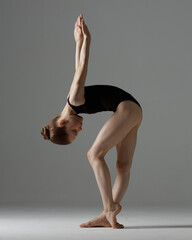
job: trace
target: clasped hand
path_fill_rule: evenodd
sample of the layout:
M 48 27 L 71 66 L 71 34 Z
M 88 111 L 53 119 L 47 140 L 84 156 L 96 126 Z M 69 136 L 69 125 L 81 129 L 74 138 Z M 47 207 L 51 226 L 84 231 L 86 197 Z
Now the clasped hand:
M 84 15 L 80 14 L 75 23 L 74 32 L 74 36 L 76 43 L 78 42 L 82 43 L 84 38 L 91 40 L 91 36 L 87 26 L 86 25 L 84 21 L 83 16 Z

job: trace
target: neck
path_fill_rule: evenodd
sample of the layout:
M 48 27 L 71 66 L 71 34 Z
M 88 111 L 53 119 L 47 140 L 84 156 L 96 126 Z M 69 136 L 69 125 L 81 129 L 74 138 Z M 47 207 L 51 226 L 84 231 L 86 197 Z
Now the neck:
M 65 117 L 66 118 L 71 115 L 76 115 L 76 113 L 67 103 L 61 113 L 61 117 Z

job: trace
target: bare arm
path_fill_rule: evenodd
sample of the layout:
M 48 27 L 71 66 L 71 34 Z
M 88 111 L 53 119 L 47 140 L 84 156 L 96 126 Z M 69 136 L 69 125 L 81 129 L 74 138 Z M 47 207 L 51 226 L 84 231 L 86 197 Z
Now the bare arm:
M 75 69 L 76 71 L 79 65 L 80 55 L 81 49 L 83 42 L 83 37 L 84 39 L 82 30 L 81 26 L 82 16 L 81 14 L 77 19 L 76 24 L 75 22 L 74 32 L 74 36 L 76 44 L 76 48 L 75 61 Z
M 86 79 L 88 67 L 89 54 L 89 50 L 91 41 L 91 37 L 88 29 L 84 22 L 85 21 L 81 21 L 81 25 L 83 34 L 83 41 L 81 49 L 80 48 L 80 44 L 77 44 L 77 41 L 76 44 L 76 69 L 71 87 L 68 96 L 70 95 L 70 100 L 72 104 L 82 104 L 80 103 L 84 102 L 84 87 Z
M 77 71 L 77 76 L 79 76 L 80 77 L 76 79 L 78 83 L 84 86 L 85 84 L 86 78 L 88 67 L 89 54 L 90 44 L 90 39 L 86 37 L 84 37 L 84 38 L 80 54 L 79 65 Z
M 80 42 L 79 40 L 77 43 L 76 41 L 76 46 L 75 61 L 75 69 L 76 71 L 79 66 L 80 55 L 82 44 L 81 40 Z

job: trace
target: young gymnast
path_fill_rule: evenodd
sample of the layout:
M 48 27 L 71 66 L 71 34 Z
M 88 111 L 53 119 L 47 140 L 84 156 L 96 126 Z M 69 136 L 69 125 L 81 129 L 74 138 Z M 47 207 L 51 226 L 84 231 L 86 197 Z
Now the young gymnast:
M 93 169 L 100 192 L 104 208 L 103 212 L 97 217 L 86 223 L 81 224 L 80 227 L 94 227 L 98 226 L 102 227 L 123 228 L 124 226 L 117 222 L 117 216 L 121 210 L 120 203 L 127 189 L 130 177 L 130 172 L 137 139 L 137 133 L 143 118 L 142 108 L 136 99 L 132 95 L 121 89 L 115 86 L 107 85 L 97 85 L 85 86 L 86 77 L 88 68 L 89 51 L 91 40 L 91 36 L 87 26 L 84 21 L 82 14 L 77 19 L 74 30 L 74 36 L 76 43 L 76 70 L 74 76 L 64 109 L 55 117 L 48 122 L 47 126 L 42 128 L 41 133 L 45 139 L 57 144 L 64 145 L 72 143 L 76 138 L 78 134 L 82 129 L 83 118 L 77 114 L 83 113 L 88 114 L 92 114 L 103 111 L 113 111 L 112 115 L 106 122 L 98 134 L 93 144 L 87 154 L 88 159 Z M 104 158 L 107 153 L 112 147 L 116 147 L 117 154 L 116 169 L 116 178 L 112 189 L 110 173 Z

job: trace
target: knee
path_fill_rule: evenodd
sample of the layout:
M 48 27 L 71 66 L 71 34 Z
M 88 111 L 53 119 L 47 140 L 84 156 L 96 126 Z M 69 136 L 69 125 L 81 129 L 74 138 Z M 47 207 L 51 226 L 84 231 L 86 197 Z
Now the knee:
M 104 152 L 100 150 L 100 151 L 93 148 L 90 148 L 88 152 L 87 153 L 87 157 L 91 165 L 96 162 L 100 161 L 104 159 L 105 154 Z
M 87 153 L 87 157 L 90 163 L 92 157 L 92 153 L 90 148 L 89 151 Z
M 116 163 L 116 168 L 118 172 L 125 173 L 130 173 L 131 165 L 130 163 L 118 161 Z

